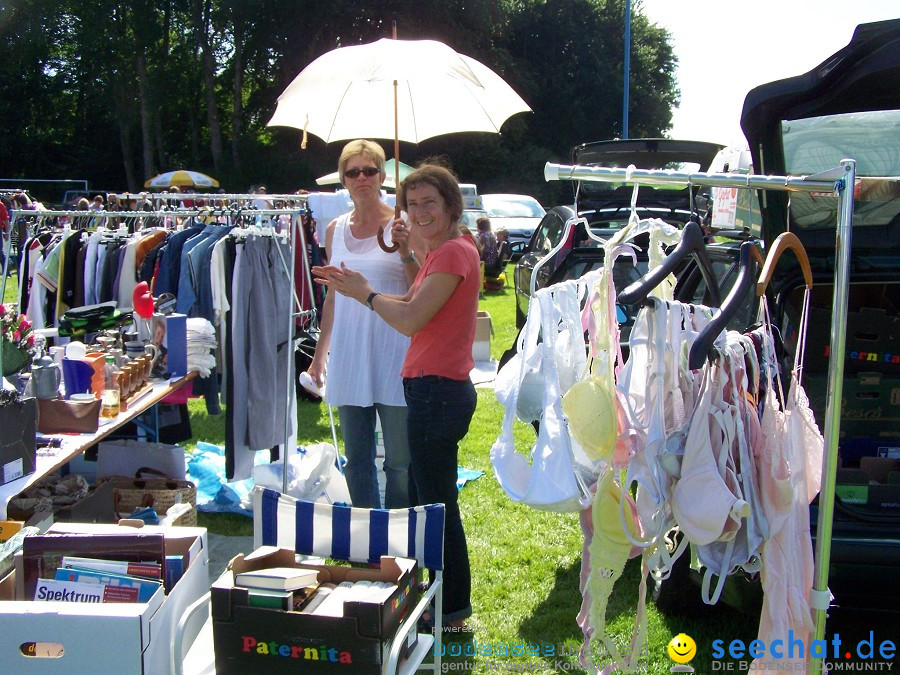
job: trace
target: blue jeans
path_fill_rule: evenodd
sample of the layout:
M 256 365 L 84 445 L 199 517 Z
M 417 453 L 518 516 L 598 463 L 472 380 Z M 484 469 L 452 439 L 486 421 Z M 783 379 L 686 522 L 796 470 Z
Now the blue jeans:
M 457 486 L 459 442 L 466 436 L 476 407 L 477 397 L 474 386 L 470 380 L 459 381 L 437 376 L 404 378 L 404 390 L 408 408 L 408 432 L 411 457 L 411 465 L 417 496 L 416 505 L 439 503 L 445 504 L 443 618 L 445 622 L 460 620 L 471 616 L 471 578 L 467 545 L 459 508 Z
M 407 409 L 403 406 L 390 406 L 377 403 L 370 407 L 350 406 L 338 406 L 338 413 L 347 461 L 344 470 L 353 507 L 381 508 L 381 503 L 376 464 L 376 441 L 375 436 L 376 410 L 381 423 L 385 449 L 384 469 L 386 480 L 384 508 L 405 508 L 412 505 L 410 494 L 411 478 L 409 474 L 410 454 L 407 438 Z

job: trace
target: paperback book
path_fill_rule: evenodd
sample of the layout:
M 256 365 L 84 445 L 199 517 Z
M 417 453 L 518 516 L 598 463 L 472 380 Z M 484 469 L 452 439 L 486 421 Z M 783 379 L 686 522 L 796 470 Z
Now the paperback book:
M 34 597 L 34 601 L 53 601 L 73 603 L 100 603 L 123 602 L 137 602 L 138 594 L 138 589 L 124 587 L 108 586 L 96 583 L 85 583 L 42 578 L 37 580 Z
M 57 568 L 55 577 L 57 580 L 133 589 L 137 591 L 135 602 L 149 602 L 153 595 L 161 587 L 161 582 L 143 578 L 108 573 L 74 567 Z

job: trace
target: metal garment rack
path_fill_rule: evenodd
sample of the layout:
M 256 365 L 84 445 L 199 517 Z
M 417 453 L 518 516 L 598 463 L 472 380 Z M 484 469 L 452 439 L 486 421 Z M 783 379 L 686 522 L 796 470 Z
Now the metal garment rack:
M 217 216 L 275 217 L 288 214 L 291 218 L 291 230 L 289 241 L 294 241 L 306 252 L 306 237 L 300 221 L 303 210 L 296 208 L 289 209 L 251 210 L 217 208 L 208 210 L 148 211 L 32 211 L 16 210 L 12 212 L 10 226 L 14 227 L 20 219 L 41 219 L 61 217 L 100 219 L 156 218 L 175 217 L 184 218 Z M 316 310 L 303 310 L 296 292 L 296 273 L 295 264 L 296 256 L 292 255 L 289 263 L 284 258 L 281 248 L 277 248 L 283 268 L 289 274 L 292 303 L 287 312 L 288 330 L 291 345 L 287 350 L 286 389 L 289 408 L 294 384 L 294 369 L 293 330 L 296 319 L 310 317 L 315 320 Z M 283 491 L 287 494 L 287 452 L 291 439 L 291 415 L 289 409 L 285 413 Z M 0 298 L 4 298 L 11 244 L 6 246 L 0 289 Z M 304 254 L 304 271 L 309 288 L 313 288 L 311 271 L 308 259 Z M 261 234 L 274 234 L 274 228 L 264 226 L 259 228 Z M 2 352 L 0 352 L 0 372 L 2 372 Z M 300 202 L 303 196 L 296 196 Z
M 743 175 L 665 170 L 624 169 L 547 163 L 544 170 L 545 181 L 559 180 L 601 182 L 623 182 L 644 185 L 671 185 L 749 188 L 777 191 L 835 193 L 839 199 L 835 247 L 835 264 L 830 354 L 844 355 L 848 309 L 852 219 L 857 161 L 843 158 L 839 166 L 811 176 L 771 176 L 751 174 Z M 818 513 L 814 582 L 810 598 L 815 620 L 814 640 L 824 640 L 826 616 L 831 597 L 828 585 L 840 420 L 844 363 L 842 358 L 829 359 L 825 423 L 824 429 L 825 449 Z M 808 675 L 821 674 L 822 660 L 822 656 L 810 658 Z
M 225 200 L 230 201 L 250 201 L 261 199 L 272 201 L 289 201 L 306 203 L 308 196 L 304 194 L 236 193 L 185 193 L 155 192 L 145 192 L 141 193 L 116 193 L 115 197 L 121 201 L 138 200 L 148 200 L 155 204 L 166 202 L 189 200 L 198 201 L 202 200 L 207 203 Z

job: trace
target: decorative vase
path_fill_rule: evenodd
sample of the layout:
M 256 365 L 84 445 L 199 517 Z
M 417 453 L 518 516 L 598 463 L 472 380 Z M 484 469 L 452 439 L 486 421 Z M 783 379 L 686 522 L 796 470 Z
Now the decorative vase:
M 2 347 L 2 376 L 8 376 L 13 375 L 21 371 L 29 364 L 30 358 L 30 354 L 11 343 L 3 340 L 0 344 Z

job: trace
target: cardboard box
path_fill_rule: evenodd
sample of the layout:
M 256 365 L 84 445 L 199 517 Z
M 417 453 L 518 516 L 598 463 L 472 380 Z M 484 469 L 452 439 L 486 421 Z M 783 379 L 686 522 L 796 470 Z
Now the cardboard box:
M 184 574 L 168 595 L 159 589 L 148 603 L 77 604 L 61 602 L 34 602 L 9 598 L 7 584 L 0 584 L 0 599 L 0 659 L 7 671 L 22 674 L 34 673 L 39 675 L 96 672 L 147 674 L 170 673 L 175 669 L 172 654 L 175 631 L 179 620 L 187 607 L 208 591 L 208 548 L 205 528 L 156 528 L 149 526 L 139 529 L 145 533 L 164 533 L 167 555 L 181 555 L 188 561 Z M 136 530 L 115 525 L 55 523 L 49 532 L 65 532 L 119 534 Z M 199 622 L 192 622 L 186 633 L 185 647 L 189 648 L 205 619 L 198 616 Z
M 160 351 L 158 366 L 162 365 L 161 369 L 169 373 L 170 377 L 181 377 L 187 374 L 186 314 L 154 314 L 152 318 L 152 332 L 151 339 Z
M 490 348 L 490 342 L 493 331 L 490 314 L 486 311 L 478 311 L 476 318 L 476 330 L 473 345 L 473 357 L 476 362 L 481 361 L 491 361 Z
M 36 464 L 36 443 L 35 439 L 37 412 L 36 400 L 32 397 L 0 408 L 0 486 L 34 472 Z
M 296 566 L 293 552 L 285 549 L 269 549 L 268 553 L 244 558 L 240 555 L 213 585 L 211 591 L 216 670 L 219 675 L 255 672 L 380 674 L 390 652 L 397 629 L 415 604 L 416 561 L 403 558 L 382 557 L 380 569 L 349 567 L 302 565 L 319 569 L 319 582 L 339 584 L 343 581 L 377 580 L 395 583 L 399 586 L 385 602 L 345 602 L 343 617 L 320 616 L 248 606 L 248 590 L 233 586 L 233 574 L 273 566 Z M 413 630 L 405 647 L 405 656 L 415 647 L 417 634 Z

